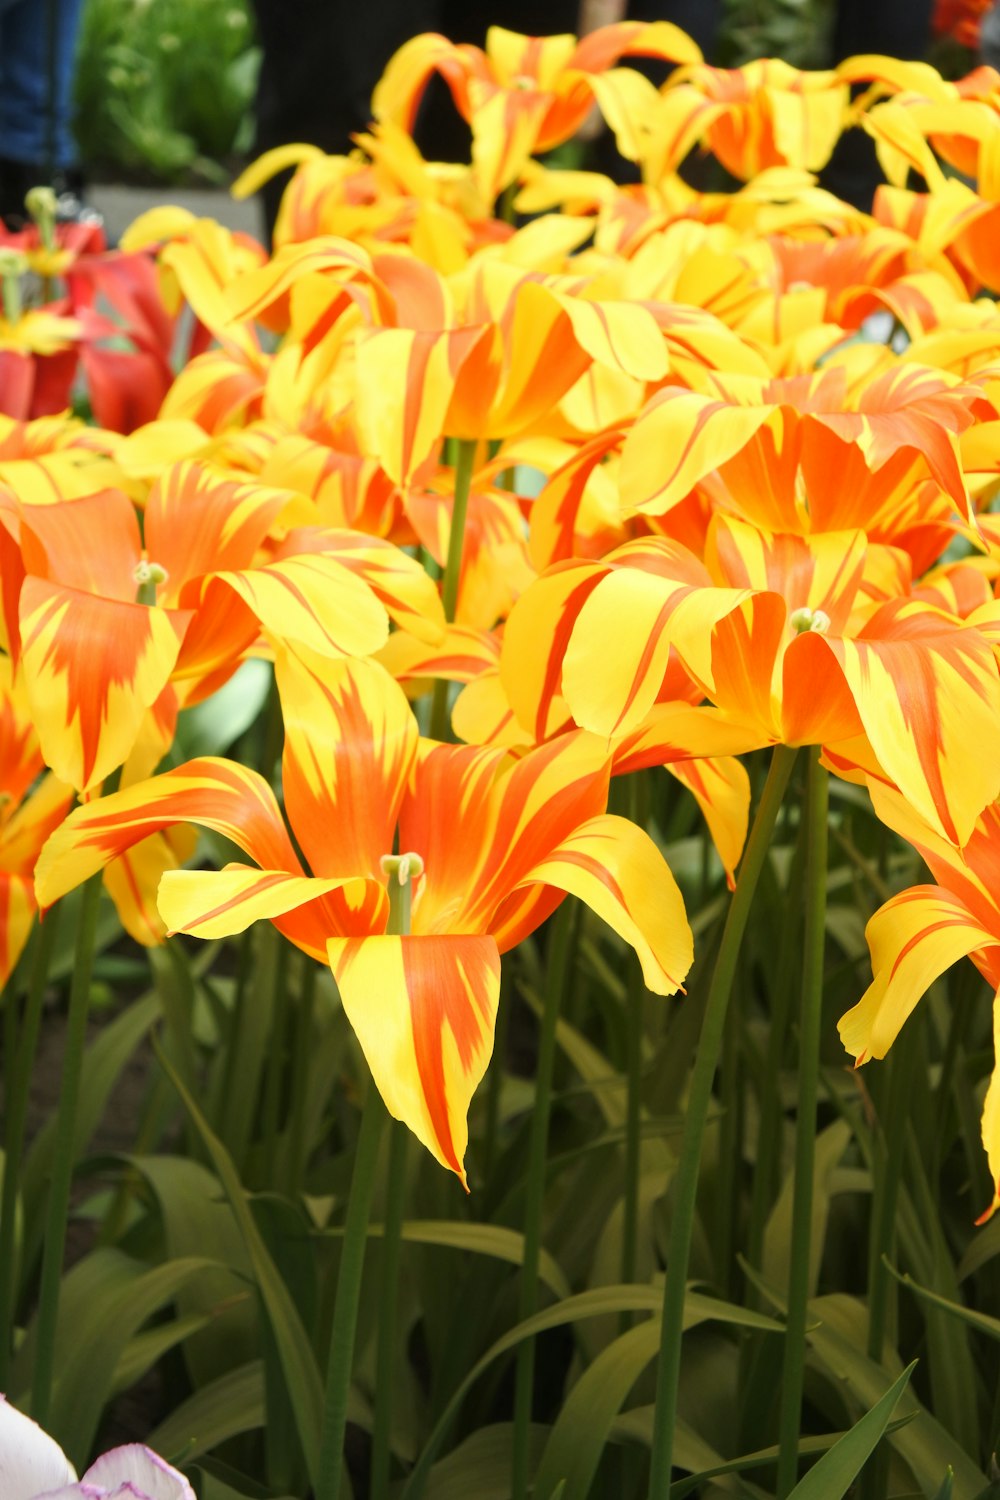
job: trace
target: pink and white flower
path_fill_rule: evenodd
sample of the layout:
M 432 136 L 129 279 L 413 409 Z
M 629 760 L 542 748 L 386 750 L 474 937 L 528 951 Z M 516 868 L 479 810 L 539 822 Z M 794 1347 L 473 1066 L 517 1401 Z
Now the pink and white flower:
M 99 1457 L 80 1479 L 57 1443 L 34 1422 L 0 1397 L 0 1495 L 5 1500 L 195 1500 L 194 1490 L 179 1472 L 142 1444 L 120 1446 Z

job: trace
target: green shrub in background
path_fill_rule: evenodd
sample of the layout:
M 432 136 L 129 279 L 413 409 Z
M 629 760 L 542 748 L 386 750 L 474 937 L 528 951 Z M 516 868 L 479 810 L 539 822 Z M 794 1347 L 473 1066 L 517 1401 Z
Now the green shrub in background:
M 778 57 L 800 69 L 829 67 L 830 63 L 830 42 L 833 6 L 832 0 L 725 0 L 715 61 L 721 66 L 734 67 L 759 57 Z
M 76 82 L 76 134 L 86 167 L 173 182 L 191 174 L 211 180 L 225 180 L 225 159 L 249 149 L 252 139 L 252 107 L 259 60 L 247 0 L 87 0 L 82 21 Z

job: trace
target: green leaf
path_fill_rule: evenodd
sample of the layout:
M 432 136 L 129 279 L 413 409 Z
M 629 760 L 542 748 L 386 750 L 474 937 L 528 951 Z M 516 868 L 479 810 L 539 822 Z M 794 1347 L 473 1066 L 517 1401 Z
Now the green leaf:
M 889 1371 L 863 1354 L 867 1330 L 867 1312 L 856 1300 L 840 1293 L 810 1299 L 807 1337 L 816 1358 L 836 1382 L 845 1384 L 858 1401 L 869 1407 L 879 1400 L 900 1372 L 898 1368 Z M 901 1415 L 913 1416 L 908 1424 L 892 1434 L 892 1445 L 911 1468 L 915 1479 L 927 1494 L 933 1492 L 950 1463 L 955 1472 L 956 1500 L 973 1500 L 987 1480 L 955 1438 L 918 1401 L 911 1389 L 903 1394 Z M 784 1308 L 783 1298 L 762 1277 L 744 1264 L 747 1275 L 775 1307 Z
M 209 1245 L 220 1263 L 219 1268 L 184 1288 L 177 1299 L 179 1313 L 211 1316 L 212 1322 L 204 1334 L 196 1335 L 185 1344 L 185 1361 L 194 1384 L 200 1386 L 258 1354 L 257 1301 L 249 1284 L 253 1267 L 232 1211 L 223 1196 L 218 1177 L 200 1163 L 177 1156 L 161 1154 L 123 1158 L 144 1178 L 159 1207 L 167 1253 L 174 1258 L 194 1254 Z
M 918 1298 L 942 1309 L 961 1321 L 994 1339 L 1000 1339 L 1000 1320 L 989 1315 L 977 1312 L 970 1308 L 950 1300 L 915 1282 L 909 1274 L 899 1272 L 886 1261 L 887 1267 L 895 1279 L 914 1293 Z
M 814 1466 L 793 1489 L 789 1500 L 841 1500 L 887 1428 L 896 1406 L 909 1381 L 916 1362 L 908 1366 L 879 1400 Z
M 73 1156 L 79 1158 L 102 1118 L 110 1096 L 126 1064 L 159 1015 L 159 1004 L 155 995 L 142 996 L 103 1028 L 85 1053 L 79 1093 Z M 51 1170 L 55 1138 L 56 1117 L 52 1115 L 35 1139 L 24 1163 L 21 1180 L 26 1228 L 22 1278 L 29 1272 L 40 1249 L 44 1226 L 44 1197 Z
M 826 1228 L 831 1202 L 830 1179 L 849 1145 L 852 1133 L 850 1126 L 843 1120 L 836 1120 L 816 1137 L 813 1193 L 810 1214 L 810 1293 L 815 1291 L 826 1238 Z M 766 1226 L 763 1253 L 763 1274 L 776 1287 L 788 1285 L 792 1241 L 791 1230 L 795 1177 L 795 1170 L 789 1170 Z
M 258 1359 L 230 1371 L 205 1385 L 180 1404 L 148 1437 L 149 1446 L 170 1462 L 176 1464 L 193 1460 L 231 1437 L 263 1427 L 265 1419 L 263 1365 Z
M 524 1236 L 521 1232 L 498 1225 L 444 1220 L 408 1220 L 402 1224 L 402 1238 L 408 1242 L 461 1250 L 498 1259 L 517 1266 L 522 1264 Z M 539 1261 L 539 1274 L 542 1281 L 557 1298 L 566 1299 L 571 1295 L 568 1280 L 552 1255 L 542 1248 Z M 370 1225 L 368 1235 L 379 1239 L 384 1233 L 384 1225 Z M 332 1236 L 343 1237 L 342 1225 L 327 1231 Z
M 155 1312 L 171 1301 L 185 1284 L 205 1271 L 217 1269 L 217 1262 L 203 1257 L 187 1257 L 150 1268 L 112 1247 L 97 1249 L 69 1270 L 62 1282 L 56 1340 L 56 1380 L 47 1428 L 78 1466 L 91 1449 L 102 1410 L 111 1393 L 116 1371 L 130 1340 Z M 27 1385 L 34 1355 L 33 1329 L 25 1341 L 17 1370 L 17 1380 Z
M 423 1500 L 509 1500 L 513 1423 L 485 1425 L 473 1433 L 430 1470 Z M 539 1459 L 548 1429 L 540 1424 L 532 1424 L 529 1435 L 529 1482 Z
M 177 1318 L 138 1334 L 130 1340 L 118 1361 L 112 1384 L 112 1395 L 117 1395 L 128 1389 L 138 1381 L 171 1349 L 210 1325 L 212 1319 L 206 1315 L 192 1314 Z
M 535 1483 L 535 1500 L 554 1500 L 559 1486 L 563 1486 L 563 1500 L 587 1500 L 612 1424 L 638 1377 L 658 1353 L 660 1334 L 659 1319 L 650 1319 L 620 1335 L 597 1356 L 567 1396 L 542 1455 Z
M 658 1285 L 619 1285 L 596 1288 L 574 1295 L 521 1322 L 494 1343 L 465 1376 L 447 1404 L 402 1492 L 400 1500 L 409 1500 L 420 1494 L 435 1453 L 453 1416 L 470 1388 L 495 1360 L 514 1349 L 522 1340 L 578 1320 L 628 1312 L 649 1312 L 658 1315 L 662 1307 L 662 1288 Z M 688 1329 L 705 1321 L 714 1320 L 781 1334 L 782 1325 L 758 1313 L 689 1290 L 685 1300 L 684 1328 Z
M 273 676 L 272 668 L 267 662 L 257 659 L 246 660 L 224 685 L 201 703 L 180 712 L 178 719 L 175 741 L 179 760 L 222 754 L 232 746 L 257 718 L 267 700 Z
M 240 1180 L 229 1154 L 210 1128 L 180 1079 L 165 1057 L 160 1047 L 157 1053 L 206 1147 L 230 1205 L 246 1248 L 275 1339 L 284 1372 L 309 1475 L 315 1486 L 318 1467 L 323 1407 L 323 1386 L 315 1355 L 288 1289 L 280 1277 L 256 1225 Z

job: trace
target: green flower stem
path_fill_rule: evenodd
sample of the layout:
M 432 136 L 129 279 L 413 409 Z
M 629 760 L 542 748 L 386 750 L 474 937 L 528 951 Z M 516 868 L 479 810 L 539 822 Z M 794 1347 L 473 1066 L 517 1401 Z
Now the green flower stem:
M 916 1032 L 913 1025 L 903 1028 L 888 1061 L 888 1089 L 884 1117 L 884 1131 L 874 1136 L 875 1151 L 869 1244 L 868 1289 L 869 1316 L 867 1354 L 874 1363 L 881 1364 L 888 1317 L 891 1279 L 884 1257 L 892 1258 L 895 1239 L 896 1213 L 910 1113 L 907 1102 L 912 1096 Z M 861 1477 L 861 1493 L 865 1500 L 876 1500 L 887 1491 L 887 1453 L 884 1445 L 880 1445 L 867 1463 Z
M 288 973 L 289 946 L 275 930 L 275 947 L 273 971 L 273 990 L 271 1036 L 265 1073 L 262 1109 L 262 1180 L 268 1188 L 277 1186 L 275 1176 L 277 1167 L 283 1073 L 285 1064 L 289 1016 Z
M 510 1008 L 504 1004 L 498 1011 L 491 1062 L 487 1074 L 482 1176 L 485 1184 L 490 1184 L 497 1153 L 500 1124 L 500 1109 L 506 1063 Z
M 769 773 L 743 857 L 736 888 L 729 909 L 709 989 L 690 1088 L 674 1191 L 674 1204 L 664 1294 L 649 1493 L 650 1500 L 662 1500 L 669 1490 L 678 1394 L 685 1295 L 703 1137 L 711 1099 L 712 1086 L 720 1054 L 729 1000 L 742 939 L 756 886 L 770 846 L 771 837 L 796 756 L 796 750 L 779 744 L 774 748 Z
M 361 1285 L 379 1147 L 386 1110 L 376 1087 L 371 1081 L 365 1100 L 357 1143 L 343 1239 L 330 1342 L 316 1500 L 339 1500 L 344 1466 L 344 1443 Z
M 806 1345 L 817 1101 L 820 1062 L 826 910 L 829 780 L 827 771 L 819 764 L 819 747 L 811 749 L 808 767 L 805 810 L 807 829 L 803 971 L 799 1058 L 799 1088 L 796 1127 L 795 1167 L 788 1302 L 784 1343 L 784 1363 L 779 1422 L 778 1500 L 789 1495 L 797 1480 L 799 1438 Z
M 751 1195 L 751 1203 L 747 1242 L 747 1257 L 752 1266 L 761 1266 L 766 1224 L 780 1187 L 780 1164 L 783 1118 L 783 1105 L 780 1090 L 773 1085 L 781 1071 L 797 983 L 795 969 L 800 953 L 799 941 L 806 831 L 803 825 L 793 852 L 785 910 L 787 918 L 778 952 L 774 982 L 771 987 L 772 1003 L 762 1085 L 759 1092 L 760 1123 Z
M 639 1185 L 641 1158 L 641 1117 L 643 1002 L 646 993 L 639 964 L 636 960 L 631 964 L 625 999 L 626 1074 L 627 1088 L 625 1131 L 621 1280 L 624 1285 L 634 1281 L 636 1271 L 638 1234 Z M 632 1314 L 621 1314 L 620 1328 L 623 1333 L 633 1324 Z
M 16 1302 L 16 1216 L 29 1093 L 51 960 L 57 944 L 62 905 L 57 904 L 36 929 L 33 959 L 16 1052 L 9 1075 L 9 1088 L 6 1094 L 3 1191 L 0 1206 L 0 1389 L 7 1388 Z M 14 996 L 9 992 L 6 1003 L 13 1008 Z
M 97 872 L 83 886 L 67 1020 L 62 1079 L 48 1203 L 37 1316 L 36 1353 L 31 1392 L 31 1414 L 42 1427 L 47 1426 L 53 1386 L 58 1308 L 74 1161 L 77 1107 L 85 1043 L 92 969 L 104 872 Z
M 313 1022 L 317 964 L 308 954 L 301 954 L 302 966 L 293 1047 L 286 1176 L 288 1195 L 294 1199 L 301 1190 L 305 1175 L 307 1149 L 305 1139 L 307 1092 L 310 1060 L 313 1044 Z
M 392 1418 L 394 1364 L 398 1341 L 397 1317 L 403 1217 L 404 1213 L 409 1129 L 399 1121 L 394 1121 L 391 1126 L 379 1307 L 376 1378 L 370 1494 L 371 1500 L 388 1500 L 391 1459 L 390 1441 Z
M 344 1441 L 362 1275 L 380 1140 L 386 1109 L 373 1082 L 365 1100 L 348 1203 L 341 1260 L 334 1307 L 316 1500 L 338 1500 L 344 1468 Z M 385 856 L 381 863 L 388 882 L 390 909 L 386 932 L 400 936 L 409 934 L 412 898 L 412 882 L 423 870 L 416 854 Z M 376 1440 L 385 1442 L 385 1454 L 377 1459 L 388 1475 L 388 1430 L 391 1418 L 391 1360 L 395 1342 L 395 1291 L 392 1307 L 381 1306 L 378 1350 Z M 396 1182 L 391 1181 L 383 1250 L 383 1267 L 394 1258 L 398 1267 L 403 1195 L 400 1177 L 405 1178 L 405 1145 L 394 1149 Z M 392 1225 L 394 1200 L 398 1200 L 394 1243 Z M 380 1422 L 386 1426 L 383 1440 L 377 1437 Z M 381 1394 L 382 1410 L 377 1406 Z
M 455 461 L 454 497 L 448 550 L 442 586 L 442 600 L 446 619 L 450 624 L 455 618 L 461 573 L 467 512 L 477 444 L 473 439 L 459 439 L 454 441 Z M 439 678 L 435 685 L 431 713 L 429 738 L 437 740 L 443 739 L 447 731 L 449 682 Z
M 551 943 L 536 1067 L 536 1082 L 525 1189 L 524 1240 L 518 1309 L 518 1323 L 532 1316 L 537 1308 L 538 1274 L 544 1199 L 549 1124 L 557 1026 L 569 975 L 575 925 L 575 908 L 565 900 L 554 918 L 550 938 Z M 534 1339 L 524 1339 L 517 1348 L 512 1453 L 512 1500 L 527 1500 L 529 1443 L 534 1381 Z

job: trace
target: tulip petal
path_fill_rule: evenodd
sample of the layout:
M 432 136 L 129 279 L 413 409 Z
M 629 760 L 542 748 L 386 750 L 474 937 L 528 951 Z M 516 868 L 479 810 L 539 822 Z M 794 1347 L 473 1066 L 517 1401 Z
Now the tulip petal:
M 878 761 L 923 818 L 957 845 L 968 841 L 979 813 L 1000 793 L 1000 762 L 982 754 L 982 745 L 994 742 L 1000 723 L 1000 681 L 991 644 L 978 630 L 963 626 L 944 613 L 915 601 L 899 600 L 881 607 L 854 641 L 823 638 L 839 662 Z
M 119 1486 L 128 1487 L 149 1500 L 195 1500 L 194 1491 L 183 1475 L 147 1447 L 138 1443 L 116 1447 L 98 1458 L 83 1476 L 82 1482 L 112 1492 Z
M 142 839 L 175 824 L 188 822 L 212 829 L 231 840 L 262 867 L 301 875 L 301 867 L 288 837 L 271 788 L 257 773 L 222 759 L 201 758 L 76 809 L 49 840 L 41 854 L 36 871 L 36 896 L 44 909 Z
M 389 627 L 386 610 L 363 581 L 334 558 L 320 554 L 303 553 L 253 570 L 217 573 L 216 579 L 228 585 L 244 602 L 270 636 L 282 641 L 293 641 L 325 655 L 366 655 L 380 648 L 388 637 Z
M 0 870 L 0 991 L 7 982 L 27 942 L 34 919 L 36 906 L 31 875 L 19 875 Z M 2 1473 L 2 1460 L 0 1460 L 0 1473 Z
M 391 854 L 399 809 L 416 753 L 419 729 L 400 686 L 377 664 L 349 659 L 331 662 L 303 653 L 277 652 L 276 675 L 285 723 L 283 785 L 288 817 L 315 874 L 323 876 L 379 876 L 381 856 Z
M 630 821 L 607 813 L 585 821 L 547 857 L 534 866 L 520 884 L 540 883 L 578 896 L 620 936 L 634 948 L 640 960 L 646 986 L 657 994 L 673 994 L 680 988 L 693 960 L 693 938 L 680 892 L 666 862 L 650 837 Z M 499 946 L 505 951 L 522 935 L 503 928 L 501 914 L 496 935 Z
M 993 1002 L 993 1032 L 994 1066 L 984 1101 L 981 1119 L 981 1139 L 987 1154 L 989 1167 L 994 1186 L 992 1201 L 976 1221 L 977 1227 L 989 1220 L 1000 1205 L 1000 995 L 996 995 Z
M 621 497 L 625 515 L 643 513 L 663 515 L 684 499 L 705 476 L 747 445 L 765 422 L 773 409 L 767 406 L 744 407 L 676 387 L 670 387 L 658 393 L 643 409 L 624 444 L 621 469 Z
M 257 920 L 275 920 L 344 887 L 349 906 L 358 909 L 365 905 L 368 885 L 377 886 L 378 882 L 352 878 L 319 879 L 230 863 L 220 871 L 167 870 L 159 887 L 158 908 L 170 935 L 180 931 L 205 939 L 224 938 L 243 931 Z M 341 925 L 331 918 L 326 932 Z
M 290 532 L 275 554 L 276 561 L 305 554 L 322 554 L 361 580 L 401 630 L 406 630 L 424 642 L 434 643 L 443 640 L 446 625 L 442 603 L 434 582 L 421 564 L 391 542 L 353 530 L 300 528 Z
M 155 702 L 170 677 L 189 618 L 186 614 L 98 597 L 30 576 L 22 588 L 20 606 L 23 670 L 36 727 L 46 762 L 61 780 L 83 792 L 92 788 L 126 759 L 139 732 L 146 711 Z
M 34 1422 L 11 1405 L 4 1397 L 0 1395 L 0 1492 L 6 1500 L 33 1500 L 46 1492 L 76 1481 L 77 1476 L 57 1443 Z
M 865 933 L 870 947 L 874 980 L 859 1002 L 842 1017 L 837 1027 L 845 1047 L 860 1065 L 871 1057 L 884 1058 L 901 1027 L 927 988 L 959 958 L 997 945 L 997 937 L 973 918 L 962 901 L 950 892 L 933 885 L 922 885 L 906 890 L 883 905 L 868 922 Z
M 452 1169 L 467 1186 L 463 1162 L 468 1137 L 467 1118 L 469 1104 L 491 1056 L 500 983 L 500 962 L 495 940 L 487 935 L 386 937 L 331 940 L 327 952 L 346 1013 L 358 1037 L 377 1086 L 392 1117 L 403 1121 L 440 1163 Z
M 145 838 L 108 864 L 104 873 L 104 884 L 115 905 L 120 922 L 134 940 L 145 946 L 159 945 L 166 936 L 166 928 L 157 908 L 157 891 L 163 875 L 170 870 L 175 870 L 194 854 L 196 843 L 194 830 L 181 827 Z
M 742 855 L 749 822 L 750 788 L 748 775 L 741 762 L 733 756 L 684 760 L 666 764 L 665 769 L 691 791 L 703 813 L 731 890 L 735 888 L 735 870 Z

